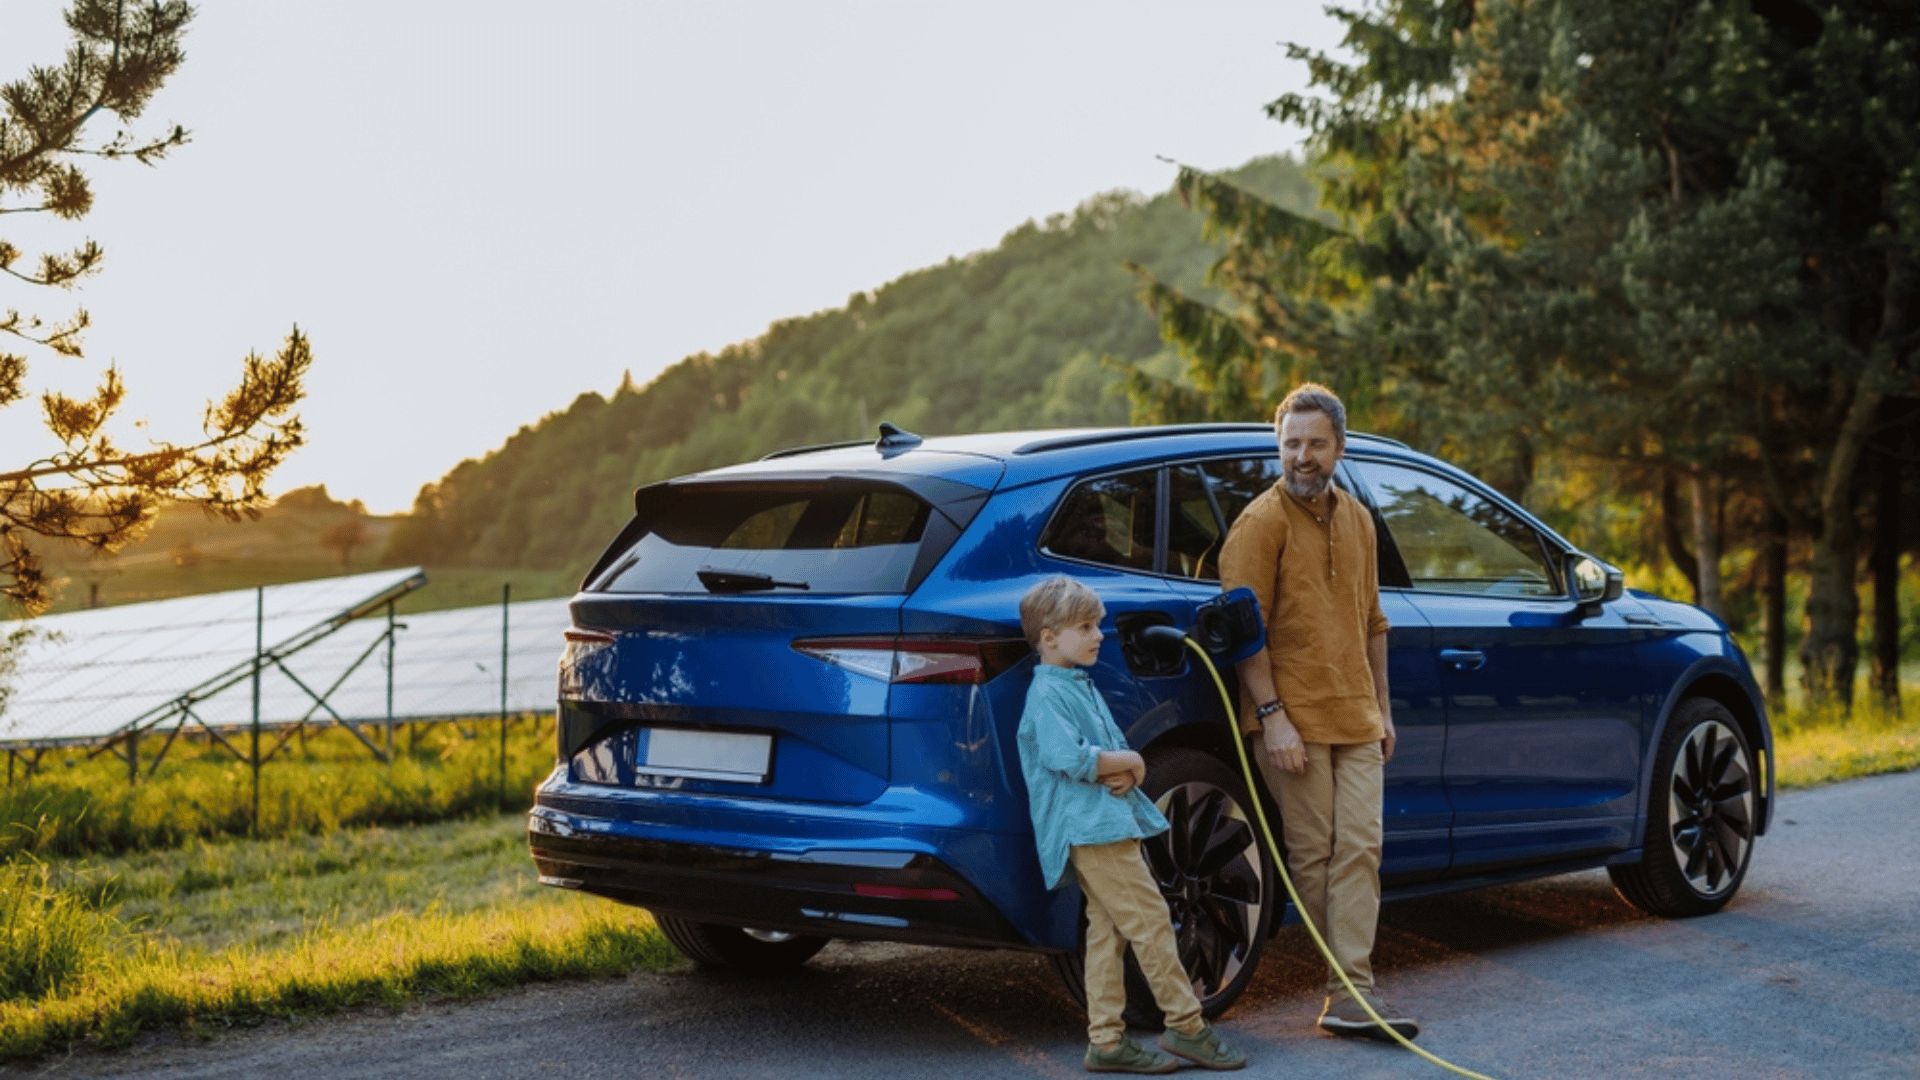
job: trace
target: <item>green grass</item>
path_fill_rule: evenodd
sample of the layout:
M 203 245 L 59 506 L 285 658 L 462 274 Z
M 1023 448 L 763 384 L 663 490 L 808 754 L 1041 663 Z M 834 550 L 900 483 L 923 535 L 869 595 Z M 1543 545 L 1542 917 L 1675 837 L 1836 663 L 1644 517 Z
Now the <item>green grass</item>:
M 509 721 L 505 786 L 501 784 L 499 721 L 416 725 L 396 734 L 394 761 L 383 764 L 347 732 L 329 727 L 293 741 L 261 769 L 260 820 L 255 829 L 251 769 L 206 741 L 177 743 L 153 775 L 130 785 L 126 765 L 106 754 L 90 758 L 81 749 L 49 762 L 34 778 L 0 789 L 0 862 L 21 853 L 47 857 L 173 848 L 193 840 L 239 835 L 275 836 L 324 835 L 342 828 L 432 822 L 530 805 L 532 791 L 554 760 L 551 717 L 522 717 Z
M 41 998 L 69 987 L 100 958 L 116 927 L 84 895 L 62 888 L 54 878 L 52 868 L 36 863 L 0 865 L 0 1002 Z
M 374 570 L 394 524 L 393 518 L 361 517 L 366 538 L 347 564 L 318 541 L 323 532 L 349 516 L 343 509 L 327 510 L 269 506 L 258 519 L 237 522 L 211 517 L 193 505 L 179 504 L 161 507 L 147 534 L 115 553 L 99 553 L 84 545 L 48 542 L 39 548 L 55 588 L 54 612 L 78 610 L 94 602 L 109 606 Z
M 613 975 L 675 963 L 678 957 L 643 912 L 538 885 L 525 845 L 523 815 L 511 814 L 421 826 L 348 830 L 325 836 L 199 841 L 179 850 L 54 861 L 43 870 L 44 893 L 86 920 L 98 949 L 58 982 L 0 1001 L 0 1060 L 36 1057 L 81 1042 L 111 1047 L 159 1027 L 194 1030 L 371 1004 L 394 1005 L 422 997 L 468 997 L 530 982 Z
M 323 558 L 295 558 L 236 557 L 230 560 L 210 559 L 189 567 L 176 567 L 168 563 L 151 563 L 124 571 L 101 586 L 97 597 L 103 607 L 363 573 L 384 568 L 368 559 L 347 567 Z M 427 585 L 403 597 L 395 606 L 400 614 L 429 612 L 499 604 L 503 584 L 510 584 L 513 602 L 573 596 L 585 567 L 555 569 L 448 567 L 426 567 Z M 58 595 L 48 613 L 57 614 L 85 609 L 90 598 L 89 585 L 77 573 L 57 586 Z
M 33 1058 L 81 1042 L 111 1047 L 160 1027 L 193 1030 L 374 1003 L 395 1004 L 423 997 L 464 997 L 534 981 L 601 976 L 672 963 L 679 957 L 642 912 L 538 885 L 522 831 L 531 789 L 552 763 L 552 721 L 524 717 L 509 726 L 506 796 L 501 797 L 498 722 L 426 725 L 397 734 L 395 761 L 380 763 L 345 732 L 327 729 L 295 742 L 262 770 L 261 827 L 252 828 L 250 771 L 211 745 L 177 745 L 153 777 L 129 786 L 124 763 L 76 754 L 0 795 L 0 1060 Z
M 510 598 L 513 602 L 574 596 L 586 566 L 561 569 L 443 567 L 425 567 L 429 584 L 403 598 L 395 607 L 401 615 L 500 604 L 503 583 L 512 585 Z
M 1774 713 L 1776 786 L 1783 789 L 1809 787 L 1858 777 L 1920 769 L 1920 698 L 1903 693 L 1903 708 L 1896 713 L 1861 695 L 1850 716 L 1833 707 L 1807 707 L 1795 703 Z
M 259 841 L 197 841 L 182 850 L 140 853 L 78 863 L 67 869 L 70 890 L 144 932 L 156 933 L 196 949 L 279 948 L 325 927 L 362 925 L 401 913 L 460 915 L 518 905 L 531 893 L 532 873 L 520 813 L 413 828 L 369 828 Z

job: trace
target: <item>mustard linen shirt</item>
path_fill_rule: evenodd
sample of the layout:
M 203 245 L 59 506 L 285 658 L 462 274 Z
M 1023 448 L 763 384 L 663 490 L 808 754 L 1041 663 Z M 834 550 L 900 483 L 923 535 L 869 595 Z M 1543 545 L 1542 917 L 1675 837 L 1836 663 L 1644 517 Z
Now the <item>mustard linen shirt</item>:
M 1375 531 L 1371 515 L 1351 496 L 1331 486 L 1317 509 L 1287 492 L 1282 479 L 1250 503 L 1231 527 L 1219 560 L 1223 591 L 1245 586 L 1255 593 L 1266 621 L 1267 647 L 1275 688 L 1303 742 L 1325 744 L 1356 744 L 1382 739 L 1384 730 L 1367 650 L 1370 637 L 1388 632 L 1390 625 L 1379 605 Z M 1240 695 L 1240 718 L 1243 731 L 1259 731 L 1252 699 L 1243 686 Z

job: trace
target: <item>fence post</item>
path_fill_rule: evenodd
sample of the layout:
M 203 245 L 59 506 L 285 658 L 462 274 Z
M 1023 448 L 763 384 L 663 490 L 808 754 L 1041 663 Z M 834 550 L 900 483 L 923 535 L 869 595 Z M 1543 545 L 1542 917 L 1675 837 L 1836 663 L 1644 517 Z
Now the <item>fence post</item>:
M 510 582 L 503 582 L 501 617 L 500 702 L 500 746 L 499 781 L 500 803 L 504 808 L 507 803 L 507 737 L 509 678 L 508 664 L 510 617 Z
M 259 835 L 261 759 L 260 749 L 261 723 L 262 663 L 264 651 L 264 587 L 256 587 L 256 649 L 252 671 L 251 690 L 252 697 L 251 714 L 251 748 L 250 761 L 252 777 L 252 832 Z
M 393 706 L 394 696 L 396 629 L 394 601 L 389 600 L 386 606 L 387 621 L 386 642 L 386 708 L 385 739 L 389 765 L 391 766 L 394 756 L 394 711 Z

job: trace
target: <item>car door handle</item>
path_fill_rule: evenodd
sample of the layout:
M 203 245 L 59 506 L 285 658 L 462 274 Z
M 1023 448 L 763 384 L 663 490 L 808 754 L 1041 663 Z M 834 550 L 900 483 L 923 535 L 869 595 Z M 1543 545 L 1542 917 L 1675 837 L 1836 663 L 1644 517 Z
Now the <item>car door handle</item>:
M 1473 671 L 1485 666 L 1486 656 L 1483 651 L 1467 649 L 1442 649 L 1439 653 L 1439 660 L 1459 671 Z

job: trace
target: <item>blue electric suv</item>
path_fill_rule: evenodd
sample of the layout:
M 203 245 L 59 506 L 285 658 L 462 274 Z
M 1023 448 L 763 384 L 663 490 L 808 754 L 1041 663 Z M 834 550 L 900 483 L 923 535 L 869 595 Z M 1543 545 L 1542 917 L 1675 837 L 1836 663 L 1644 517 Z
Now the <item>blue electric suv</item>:
M 633 517 L 582 582 L 560 668 L 557 766 L 538 790 L 527 833 L 542 882 L 645 907 L 675 944 L 697 961 L 763 971 L 802 963 L 833 937 L 1049 951 L 1074 986 L 1081 929 L 1078 891 L 1042 886 L 1014 737 L 1034 661 L 1020 634 L 1016 601 L 1038 579 L 1064 571 L 1087 581 L 1105 601 L 1109 622 L 1094 680 L 1149 767 L 1146 788 L 1173 825 L 1147 852 L 1169 902 L 1183 959 L 1211 1016 L 1236 999 L 1289 908 L 1248 816 L 1266 792 L 1243 783 L 1219 693 L 1201 663 L 1146 627 L 1190 628 L 1199 606 L 1217 597 L 1220 542 L 1239 511 L 1280 476 L 1271 426 L 1205 425 L 921 437 L 883 425 L 877 442 L 800 449 L 639 489 Z M 1747 662 L 1724 626 L 1698 608 L 1623 589 L 1621 577 L 1467 474 L 1391 440 L 1352 433 L 1336 481 L 1374 514 L 1398 748 L 1386 774 L 1383 883 L 1387 899 L 1605 866 L 1625 899 L 1652 913 L 1689 916 L 1718 909 L 1736 893 L 1772 808 L 1770 724 Z

